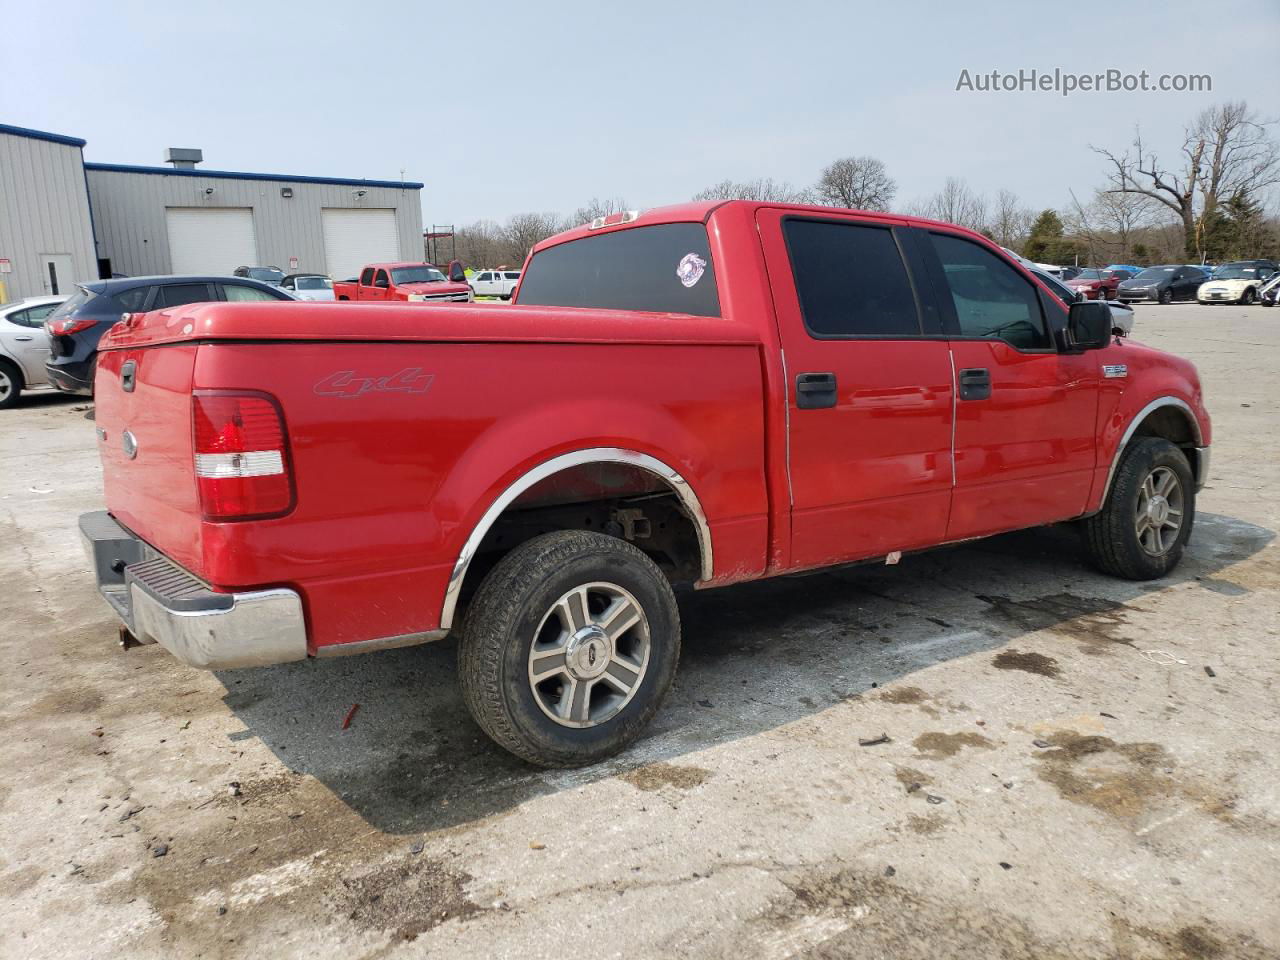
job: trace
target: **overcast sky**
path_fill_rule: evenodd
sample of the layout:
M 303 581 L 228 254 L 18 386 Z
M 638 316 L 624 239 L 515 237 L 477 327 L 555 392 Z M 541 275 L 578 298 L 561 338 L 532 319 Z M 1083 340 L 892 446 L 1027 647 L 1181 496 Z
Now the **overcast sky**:
M 1029 3 L 828 2 L 716 0 L 617 4 L 540 2 L 463 4 L 404 2 L 61 3 L 8 1 L 4 5 L 0 121 L 83 137 L 90 161 L 157 165 L 167 146 L 201 147 L 209 169 L 423 181 L 424 223 L 462 223 L 532 210 L 568 213 L 591 198 L 621 196 L 637 208 L 677 202 L 720 180 L 768 177 L 807 186 L 830 159 L 857 153 L 879 156 L 899 183 L 898 207 L 935 191 L 948 176 L 960 176 L 981 192 L 1012 188 L 1030 207 L 1066 206 L 1070 187 L 1083 195 L 1102 180 L 1104 168 L 1087 144 L 1126 145 L 1138 121 L 1150 141 L 1175 150 L 1182 125 L 1208 104 L 1240 98 L 1280 118 L 1280 1 L 1268 0 L 1149 4 L 1081 2 L 1075 12 L 1029 12 Z M 1212 93 L 956 93 L 960 70 L 1015 72 L 1019 69 L 1211 74 Z

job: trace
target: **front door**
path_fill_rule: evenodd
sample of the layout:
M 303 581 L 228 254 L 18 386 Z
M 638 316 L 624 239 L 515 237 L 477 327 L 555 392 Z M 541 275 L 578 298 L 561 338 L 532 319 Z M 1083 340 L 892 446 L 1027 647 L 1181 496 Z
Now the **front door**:
M 944 538 L 952 483 L 951 445 L 953 393 L 950 356 L 933 305 L 916 293 L 921 265 L 899 222 L 837 214 L 799 215 L 764 208 L 757 215 L 779 330 L 787 389 L 787 448 L 791 518 L 791 567 L 798 569 L 830 565 L 935 544 Z
M 60 295 L 69 296 L 74 290 L 74 283 L 76 279 L 73 275 L 74 268 L 71 255 L 63 254 L 40 254 L 42 287 L 45 293 L 49 295 Z
M 1086 507 L 1096 461 L 1096 421 L 1100 372 L 1095 355 L 1058 354 L 1051 324 L 1062 320 L 1046 314 L 1046 306 L 1057 309 L 1050 297 L 995 251 L 968 237 L 940 230 L 920 233 L 923 248 L 934 255 L 930 264 L 943 324 L 949 335 L 957 386 L 955 429 L 955 487 L 946 539 L 956 540 L 1049 523 L 1080 515 Z

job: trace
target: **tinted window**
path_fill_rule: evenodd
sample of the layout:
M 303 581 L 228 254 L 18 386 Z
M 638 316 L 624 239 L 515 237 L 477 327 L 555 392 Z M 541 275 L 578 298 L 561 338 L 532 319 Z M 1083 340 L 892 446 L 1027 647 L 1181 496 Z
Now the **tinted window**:
M 713 316 L 720 314 L 716 280 L 705 227 L 702 223 L 679 223 L 627 229 L 583 238 L 544 249 L 533 256 L 521 282 L 519 300 L 521 304 L 586 307 Z
M 783 224 L 804 323 L 811 334 L 821 337 L 882 336 L 908 337 L 921 335 L 919 318 L 908 275 L 892 231 L 887 227 L 790 219 Z
M 208 284 L 202 283 L 194 284 L 178 284 L 159 286 L 152 309 L 170 307 L 211 300 Z
M 389 284 L 387 274 L 385 270 L 379 269 L 376 273 L 373 282 L 375 286 L 388 286 Z
M 121 312 L 135 312 L 144 309 L 148 293 L 151 288 L 144 286 L 139 286 L 114 295 L 110 298 Z
M 302 277 L 297 279 L 296 284 L 297 289 L 302 290 L 317 290 L 332 289 L 332 281 L 326 277 Z
M 245 273 L 249 278 L 268 283 L 278 283 L 283 279 L 284 275 L 278 268 L 268 267 L 249 267 Z
M 952 295 L 961 337 L 1000 338 L 1020 349 L 1047 349 L 1051 344 L 1045 325 L 1038 297 L 1033 286 L 1010 265 L 976 243 L 947 234 L 930 234 L 941 263 Z
M 503 274 L 504 278 L 510 280 L 518 280 L 521 274 L 517 271 L 518 272 L 507 272 Z
M 373 284 L 373 272 L 372 268 L 367 268 L 360 274 L 360 284 L 367 286 Z
M 223 289 L 226 300 L 234 302 L 257 301 L 275 301 L 279 298 L 268 292 L 257 288 L 235 284 L 223 284 Z

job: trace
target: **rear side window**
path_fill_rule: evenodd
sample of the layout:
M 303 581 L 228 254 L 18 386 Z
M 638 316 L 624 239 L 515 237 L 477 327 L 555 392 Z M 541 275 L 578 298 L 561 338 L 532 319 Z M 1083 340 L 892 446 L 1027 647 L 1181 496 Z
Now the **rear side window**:
M 183 305 L 191 303 L 207 301 L 212 299 L 209 289 L 209 285 L 205 283 L 196 284 L 176 284 L 162 286 L 158 288 L 154 306 L 156 309 Z
M 223 284 L 225 299 L 232 302 L 275 301 L 281 298 L 258 288 L 235 284 Z
M 135 312 L 143 309 L 149 292 L 151 288 L 144 286 L 140 286 L 115 294 L 111 298 L 118 307 L 121 312 Z
M 802 314 L 808 332 L 816 338 L 843 338 L 865 336 L 894 337 L 916 337 L 922 333 L 912 286 L 892 231 L 887 227 L 788 218 L 783 226 Z
M 359 283 L 362 285 L 367 286 L 372 285 L 374 272 L 372 268 L 366 268 L 361 272 Z
M 84 289 L 80 289 L 60 305 L 47 317 L 47 321 L 52 322 L 74 313 L 84 307 L 96 298 L 96 294 Z
M 930 234 L 947 280 L 955 310 L 961 336 L 969 338 L 998 338 L 1021 350 L 1051 349 L 1052 344 L 1045 323 L 1036 288 L 1010 265 L 980 245 L 962 238 L 945 234 Z
M 586 237 L 551 247 L 534 254 L 520 281 L 519 304 L 542 305 L 689 314 L 700 316 L 720 316 L 720 308 L 715 275 L 705 226 L 701 223 L 676 223 L 634 228 Z

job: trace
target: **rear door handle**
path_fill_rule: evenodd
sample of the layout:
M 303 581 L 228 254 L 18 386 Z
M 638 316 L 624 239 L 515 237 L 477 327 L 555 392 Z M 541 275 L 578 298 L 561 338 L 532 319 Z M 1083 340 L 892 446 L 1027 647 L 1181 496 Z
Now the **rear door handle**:
M 986 368 L 968 368 L 959 371 L 959 399 L 964 400 L 980 400 L 989 398 L 992 390 L 990 371 Z
M 825 372 L 821 373 L 801 373 L 796 376 L 797 409 L 818 409 L 835 407 L 837 402 L 837 379 L 834 373 Z
M 29 336 L 15 336 L 14 340 L 22 342 L 28 342 L 33 340 L 33 337 Z

